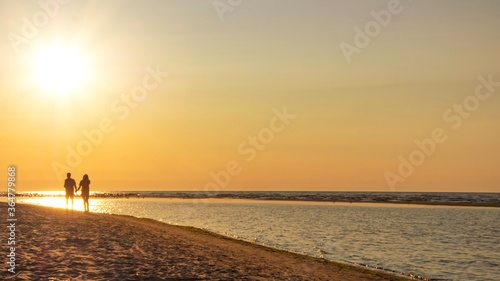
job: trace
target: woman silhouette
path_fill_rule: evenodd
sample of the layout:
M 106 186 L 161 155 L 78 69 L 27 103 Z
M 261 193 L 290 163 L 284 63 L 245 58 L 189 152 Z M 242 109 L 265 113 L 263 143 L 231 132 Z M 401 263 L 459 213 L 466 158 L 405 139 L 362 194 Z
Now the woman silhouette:
M 84 208 L 85 212 L 89 212 L 89 188 L 90 182 L 89 178 L 87 174 L 85 174 L 80 182 L 78 189 L 79 191 L 80 187 L 82 191 L 81 193 L 82 199 L 83 197 Z

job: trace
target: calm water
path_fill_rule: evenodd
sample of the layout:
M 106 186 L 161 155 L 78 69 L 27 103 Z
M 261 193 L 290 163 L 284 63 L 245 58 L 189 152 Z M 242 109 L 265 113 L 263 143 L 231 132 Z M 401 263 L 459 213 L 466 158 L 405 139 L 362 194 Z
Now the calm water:
M 99 199 L 91 200 L 91 210 L 97 212 L 130 215 L 149 218 L 175 224 L 194 226 L 276 247 L 319 256 L 318 250 L 322 250 L 324 258 L 339 261 L 362 264 L 408 273 L 431 279 L 450 280 L 500 280 L 500 208 L 422 207 L 414 206 L 323 203 L 319 204 L 294 202 L 290 203 L 267 201 L 250 201 L 218 200 L 195 203 L 191 200 L 151 198 L 153 199 Z M 63 197 L 46 197 L 44 198 L 19 198 L 18 203 L 22 202 L 60 207 L 65 205 Z M 81 198 L 75 208 L 81 208 Z

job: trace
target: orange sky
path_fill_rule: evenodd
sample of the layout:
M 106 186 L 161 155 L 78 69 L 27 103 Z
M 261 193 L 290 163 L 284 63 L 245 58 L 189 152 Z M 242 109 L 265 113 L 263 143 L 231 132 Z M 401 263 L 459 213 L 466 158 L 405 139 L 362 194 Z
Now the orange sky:
M 19 4 L 5 1 L 0 4 L 0 30 L 4 39 L 0 41 L 0 89 L 1 167 L 16 165 L 19 191 L 62 190 L 62 176 L 70 170 L 78 182 L 85 173 L 90 175 L 93 190 L 291 190 L 500 192 L 500 175 L 497 162 L 500 157 L 500 71 L 500 4 L 494 1 L 400 1 L 399 5 L 389 8 L 386 1 L 245 1 L 227 11 L 214 7 L 212 1 L 105 1 L 71 1 L 64 5 L 54 0 L 44 8 L 36 2 Z M 414 143 L 430 138 L 437 127 L 443 131 L 442 143 L 433 142 L 429 155 Z M 370 24 L 375 28 L 367 46 L 357 44 Z M 341 44 L 357 47 L 357 51 L 346 56 Z M 385 19 L 384 26 L 376 21 L 375 13 Z M 53 56 L 47 58 L 42 50 L 52 50 Z

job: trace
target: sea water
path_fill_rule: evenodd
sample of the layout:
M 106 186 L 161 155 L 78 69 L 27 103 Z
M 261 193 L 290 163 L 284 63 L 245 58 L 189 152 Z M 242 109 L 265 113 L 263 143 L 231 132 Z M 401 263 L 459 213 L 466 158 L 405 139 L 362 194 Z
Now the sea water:
M 137 199 L 90 199 L 91 210 L 95 212 L 130 215 L 158 220 L 173 224 L 193 226 L 266 245 L 336 261 L 360 264 L 411 274 L 434 280 L 500 280 L 500 208 L 454 207 L 425 206 L 386 204 L 326 203 L 214 199 L 208 200 L 191 200 L 156 198 Z M 30 203 L 48 206 L 65 207 L 64 197 L 43 197 L 41 198 L 19 198 L 18 203 Z M 76 208 L 80 208 L 81 199 L 77 199 Z

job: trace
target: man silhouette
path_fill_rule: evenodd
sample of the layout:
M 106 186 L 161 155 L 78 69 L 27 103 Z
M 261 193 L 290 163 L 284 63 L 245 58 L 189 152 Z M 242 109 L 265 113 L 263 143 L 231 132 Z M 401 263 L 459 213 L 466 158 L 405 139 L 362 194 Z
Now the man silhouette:
M 68 210 L 68 199 L 72 198 L 71 199 L 72 204 L 72 208 L 73 210 L 74 195 L 74 191 L 77 189 L 75 180 L 71 178 L 71 173 L 67 173 L 67 178 L 65 181 L 64 185 L 66 193 L 65 194 L 67 208 Z

